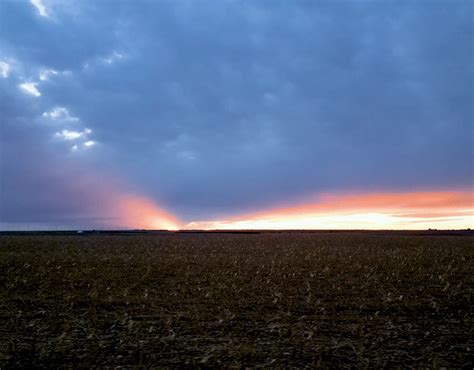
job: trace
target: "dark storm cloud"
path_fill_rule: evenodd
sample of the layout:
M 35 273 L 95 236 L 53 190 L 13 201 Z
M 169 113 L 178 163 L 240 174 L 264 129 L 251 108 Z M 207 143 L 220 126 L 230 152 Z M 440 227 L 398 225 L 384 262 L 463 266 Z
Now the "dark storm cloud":
M 49 15 L 44 17 L 28 2 L 3 2 L 0 8 L 0 59 L 11 65 L 8 78 L 2 78 L 2 146 L 6 147 L 2 161 L 2 202 L 10 205 L 1 213 L 4 219 L 27 217 L 29 204 L 39 219 L 56 217 L 59 211 L 79 213 L 82 198 L 90 199 L 93 188 L 78 195 L 78 205 L 49 195 L 67 193 L 74 198 L 74 171 L 50 173 L 48 162 L 60 169 L 75 163 L 85 172 L 107 168 L 184 219 L 252 210 L 274 204 L 299 200 L 326 191 L 441 189 L 472 186 L 473 12 L 471 1 L 410 1 L 392 2 L 314 1 L 278 2 L 254 1 L 135 1 L 62 3 L 42 1 Z M 91 138 L 98 143 L 92 150 L 70 153 L 70 144 L 50 139 L 54 132 L 65 129 L 80 131 L 87 127 L 92 130 Z M 65 107 L 79 122 L 48 122 L 40 117 L 55 107 Z M 37 81 L 40 98 L 25 94 L 17 85 Z M 58 71 L 44 82 L 37 79 L 40 73 L 47 68 Z M 32 192 L 45 201 L 33 207 Z

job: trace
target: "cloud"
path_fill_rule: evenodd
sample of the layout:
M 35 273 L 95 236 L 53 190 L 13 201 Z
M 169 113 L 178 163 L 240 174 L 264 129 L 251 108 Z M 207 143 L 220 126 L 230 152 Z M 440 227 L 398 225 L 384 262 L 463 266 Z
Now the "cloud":
M 43 81 L 47 81 L 50 77 L 58 74 L 59 72 L 55 70 L 49 69 L 45 69 L 47 70 L 42 70 L 40 73 L 40 80 Z
M 36 8 L 40 16 L 47 17 L 48 17 L 47 9 L 46 8 L 42 2 L 42 0 L 30 0 L 31 4 Z
M 51 22 L 37 16 L 28 2 L 5 2 L 0 13 L 2 61 L 17 63 L 7 78 L 0 78 L 3 120 L 11 123 L 2 127 L 1 147 L 13 146 L 8 155 L 24 165 L 9 168 L 11 181 L 28 184 L 24 194 L 41 192 L 45 198 L 51 190 L 46 186 L 34 189 L 34 179 L 46 164 L 58 159 L 58 167 L 68 166 L 59 159 L 73 157 L 89 170 L 109 168 L 134 185 L 144 197 L 168 208 L 185 221 L 209 219 L 218 220 L 266 209 L 282 202 L 296 204 L 325 193 L 379 193 L 445 190 L 472 187 L 473 57 L 472 3 L 456 0 L 448 7 L 441 2 L 332 2 L 241 2 L 134 1 L 111 4 L 85 0 L 80 2 L 52 1 L 41 3 L 45 14 L 56 17 Z M 18 199 L 14 185 L 0 197 Z M 42 140 L 49 149 L 38 154 L 33 150 Z M 25 128 L 26 142 L 21 135 L 13 135 L 14 128 Z M 94 134 L 84 135 L 84 126 L 90 127 Z M 86 142 L 100 143 L 87 150 Z M 75 176 L 60 183 L 65 187 Z M 50 141 L 57 131 L 59 140 Z M 67 70 L 69 78 L 60 78 Z M 32 101 L 26 94 L 38 97 Z
M 64 130 L 55 133 L 55 136 L 61 139 L 66 140 L 74 140 L 85 137 L 86 136 L 90 134 L 93 131 L 87 128 L 82 131 Z M 94 142 L 92 141 L 88 141 L 83 145 L 90 146 L 94 144 Z
M 124 55 L 121 53 L 114 51 L 116 52 L 114 52 L 108 56 L 103 58 L 100 58 L 100 61 L 106 64 L 112 64 L 124 58 Z
M 48 111 L 43 112 L 42 116 L 46 118 L 53 119 L 51 120 L 57 121 L 78 122 L 80 118 L 72 116 L 69 111 L 66 107 L 57 106 Z
M 74 144 L 71 148 L 72 151 L 75 152 L 79 151 L 81 149 L 87 149 L 92 148 L 92 147 L 97 145 L 97 142 L 96 142 L 92 140 L 87 140 L 89 141 L 86 141 L 81 144 Z
M 40 91 L 39 91 L 36 86 L 39 84 L 32 82 L 26 82 L 28 83 L 23 83 L 19 85 L 20 88 L 27 93 L 36 97 L 42 96 L 41 95 Z
M 7 63 L 3 61 L 0 61 L 0 75 L 4 78 L 8 78 L 10 69 L 10 65 Z
M 59 71 L 52 69 L 44 69 L 40 71 L 39 76 L 40 80 L 43 81 L 48 81 L 52 79 L 52 77 L 57 76 L 70 76 L 71 74 L 71 72 L 66 70 L 67 71 Z

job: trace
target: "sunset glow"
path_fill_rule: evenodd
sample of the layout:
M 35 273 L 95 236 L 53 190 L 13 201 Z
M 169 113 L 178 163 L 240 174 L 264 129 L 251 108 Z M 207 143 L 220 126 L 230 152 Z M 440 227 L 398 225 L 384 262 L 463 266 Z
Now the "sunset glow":
M 216 220 L 201 222 L 191 222 L 186 226 L 191 229 L 359 229 L 425 229 L 429 228 L 452 229 L 471 228 L 474 224 L 474 216 L 473 196 L 468 192 L 412 192 L 410 193 L 385 193 L 350 195 L 340 195 L 328 194 L 323 196 L 317 201 L 307 204 L 290 207 L 275 208 L 262 212 L 234 217 L 224 220 Z
M 117 199 L 117 203 L 112 209 L 115 216 L 111 218 L 111 224 L 118 228 L 137 229 L 155 229 L 176 230 L 179 228 L 179 224 L 176 218 L 162 210 L 152 202 L 147 199 L 135 196 L 124 196 L 120 199 Z
M 474 64 L 472 2 L 412 1 L 401 6 L 397 2 L 355 1 L 283 1 L 276 6 L 270 1 L 94 1 L 27 0 L 1 2 L 0 101 L 6 104 L 0 115 L 0 230 L 57 229 L 234 229 L 238 228 L 289 229 L 388 229 L 465 228 L 473 226 L 473 69 Z

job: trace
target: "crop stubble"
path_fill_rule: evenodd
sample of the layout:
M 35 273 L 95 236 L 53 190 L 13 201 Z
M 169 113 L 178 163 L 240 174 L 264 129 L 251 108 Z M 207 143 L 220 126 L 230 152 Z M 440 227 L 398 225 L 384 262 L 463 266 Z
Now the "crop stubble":
M 473 263 L 474 251 L 471 236 L 433 236 L 393 234 L 335 233 L 294 233 L 226 234 L 98 235 L 76 236 L 0 236 L 0 367 L 59 366 L 88 367 L 96 365 L 123 366 L 306 366 L 440 366 L 473 367 L 474 325 L 472 302 L 474 275 Z

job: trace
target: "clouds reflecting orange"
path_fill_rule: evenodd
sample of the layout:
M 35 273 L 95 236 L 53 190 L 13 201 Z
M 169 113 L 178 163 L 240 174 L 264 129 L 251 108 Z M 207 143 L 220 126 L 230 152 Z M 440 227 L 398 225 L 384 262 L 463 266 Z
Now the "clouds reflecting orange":
M 116 201 L 109 210 L 111 213 L 110 224 L 118 228 L 154 229 L 177 230 L 179 227 L 179 222 L 175 217 L 161 209 L 151 201 L 143 197 L 131 195 L 122 195 L 116 198 Z
M 129 185 L 113 174 L 90 171 L 77 178 L 70 192 L 79 202 L 76 207 L 84 209 L 81 213 L 74 216 L 85 221 L 85 226 L 90 227 L 108 229 L 153 229 L 178 230 L 180 223 L 175 216 L 166 211 L 150 198 L 140 194 L 139 189 L 134 189 Z
M 318 200 L 306 204 L 287 207 L 277 207 L 266 211 L 243 215 L 225 220 L 215 220 L 189 223 L 186 228 L 197 229 L 422 229 L 429 228 L 452 229 L 460 229 L 474 226 L 474 210 L 473 193 L 465 191 L 440 191 L 436 192 L 396 192 L 349 195 L 327 194 L 321 196 Z

